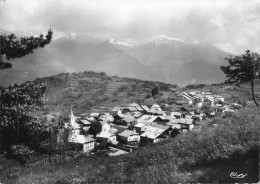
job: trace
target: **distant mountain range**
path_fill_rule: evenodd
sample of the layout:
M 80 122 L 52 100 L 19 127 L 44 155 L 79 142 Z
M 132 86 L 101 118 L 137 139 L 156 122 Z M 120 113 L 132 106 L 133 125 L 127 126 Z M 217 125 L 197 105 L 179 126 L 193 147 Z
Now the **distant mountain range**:
M 160 36 L 148 42 L 140 43 L 130 40 L 115 40 L 117 39 L 104 40 L 84 34 L 78 35 L 66 35 L 58 39 L 52 41 L 50 45 L 36 51 L 34 53 L 13 61 L 13 68 L 9 70 L 0 71 L 0 85 L 7 85 L 15 83 L 19 83 L 41 77 L 52 75 L 63 72 L 79 72 L 88 70 L 103 71 L 111 75 L 149 80 L 155 80 L 174 84 L 183 85 L 194 83 L 203 83 L 208 84 L 212 83 L 223 82 L 225 78 L 224 74 L 220 70 L 220 65 L 224 65 L 224 58 L 228 56 L 227 53 L 211 45 L 203 43 L 187 43 L 178 39 L 165 36 Z M 18 35 L 24 35 L 19 33 Z

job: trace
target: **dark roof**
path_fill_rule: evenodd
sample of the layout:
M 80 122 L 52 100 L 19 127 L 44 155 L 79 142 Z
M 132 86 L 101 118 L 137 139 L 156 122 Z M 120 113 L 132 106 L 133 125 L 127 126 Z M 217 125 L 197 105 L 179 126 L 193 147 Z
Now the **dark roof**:
M 83 119 L 84 120 L 80 120 L 77 122 L 85 125 L 87 124 L 91 124 L 91 122 L 87 120 Z
M 113 134 L 117 134 L 117 135 L 126 130 L 127 128 L 116 126 L 110 126 L 113 128 L 118 130 Z
M 197 107 L 192 105 L 191 106 L 189 105 L 183 105 L 182 108 L 183 110 L 190 111 L 196 111 L 197 109 Z

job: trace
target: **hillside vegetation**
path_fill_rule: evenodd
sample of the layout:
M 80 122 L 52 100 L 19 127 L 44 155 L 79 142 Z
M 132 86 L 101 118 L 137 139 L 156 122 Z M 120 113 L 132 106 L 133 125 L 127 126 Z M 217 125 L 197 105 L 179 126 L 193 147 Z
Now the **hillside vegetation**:
M 71 74 L 67 73 L 63 73 L 58 75 L 43 78 L 35 80 L 35 83 L 46 83 L 47 86 L 45 94 L 46 100 L 46 113 L 47 113 L 59 116 L 67 116 L 72 106 L 76 113 L 84 113 L 92 111 L 102 112 L 111 111 L 114 106 L 121 104 L 137 102 L 143 103 L 146 100 L 152 100 L 155 102 L 160 99 L 168 97 L 172 93 L 171 88 L 177 88 L 178 86 L 160 82 L 137 80 L 139 79 L 123 78 L 115 76 L 112 77 L 108 76 L 103 72 L 97 73 L 99 72 L 87 71 L 89 72 L 75 73 Z M 151 90 L 157 86 L 159 87 L 159 93 L 156 97 L 152 97 Z
M 166 103 L 170 103 L 171 99 L 176 97 L 176 93 L 172 91 L 178 90 L 176 92 L 188 91 L 186 92 L 197 90 L 214 92 L 223 96 L 225 100 L 240 101 L 246 101 L 251 99 L 250 88 L 250 84 L 243 84 L 239 86 L 231 85 L 229 90 L 223 89 L 228 86 L 226 84 L 212 85 L 197 84 L 189 85 L 183 88 L 181 88 L 176 85 L 153 81 L 145 81 L 137 79 L 125 78 L 114 76 L 109 76 L 103 72 L 86 71 L 79 73 L 63 73 L 47 77 L 37 79 L 32 83 L 39 84 L 46 83 L 45 99 L 46 97 L 45 109 L 39 114 L 49 114 L 58 117 L 60 116 L 67 117 L 72 106 L 75 113 L 78 114 L 93 112 L 106 112 L 111 111 L 114 106 L 125 104 L 129 104 L 135 102 L 141 104 Z M 260 81 L 255 81 L 255 93 L 257 97 L 260 96 Z M 152 91 L 157 85 L 159 88 L 159 93 L 154 98 L 152 95 Z
M 2 174 L 0 181 L 8 183 L 15 183 L 19 181 L 22 183 L 32 183 L 36 182 L 43 183 L 136 183 L 170 183 L 203 182 L 237 182 L 238 180 L 230 177 L 230 172 L 247 173 L 247 177 L 239 180 L 239 182 L 259 182 L 258 162 L 259 158 L 259 124 L 260 118 L 259 113 L 259 109 L 247 109 L 234 114 L 227 115 L 222 119 L 213 119 L 213 121 L 204 125 L 198 130 L 180 134 L 176 137 L 157 144 L 151 145 L 133 153 L 116 157 L 104 158 L 80 157 L 76 160 L 60 165 L 39 166 L 28 168 L 2 168 Z

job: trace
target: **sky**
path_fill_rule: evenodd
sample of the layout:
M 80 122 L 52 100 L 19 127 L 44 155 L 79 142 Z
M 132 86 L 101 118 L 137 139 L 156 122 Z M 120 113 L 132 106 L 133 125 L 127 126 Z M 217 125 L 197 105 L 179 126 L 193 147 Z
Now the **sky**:
M 78 34 L 85 33 L 103 38 L 129 39 L 139 41 L 146 41 L 160 35 L 165 35 L 183 40 L 189 42 L 205 42 L 213 44 L 223 50 L 235 54 L 241 54 L 248 49 L 260 53 L 260 0 L 0 0 L 0 29 L 11 31 L 19 31 L 34 34 L 46 33 L 51 24 L 54 31 L 54 36 L 57 38 L 64 34 Z

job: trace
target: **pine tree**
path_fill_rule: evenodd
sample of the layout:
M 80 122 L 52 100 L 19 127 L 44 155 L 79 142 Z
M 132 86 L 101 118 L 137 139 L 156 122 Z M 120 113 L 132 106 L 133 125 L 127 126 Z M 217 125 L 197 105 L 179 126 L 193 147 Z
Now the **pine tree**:
M 8 60 L 18 58 L 20 58 L 31 53 L 33 53 L 34 50 L 38 48 L 43 48 L 43 47 L 51 42 L 53 33 L 53 31 L 50 27 L 47 34 L 45 37 L 42 34 L 38 37 L 33 37 L 35 36 L 17 38 L 14 34 L 4 35 L 0 35 L 0 70 L 3 69 L 7 69 L 12 67 L 12 65 L 10 62 L 4 61 L 4 59 Z
M 254 93 L 254 81 L 257 77 L 260 72 L 260 55 L 249 50 L 247 50 L 244 54 L 236 56 L 230 56 L 229 58 L 225 58 L 229 63 L 229 65 L 225 66 L 221 66 L 221 70 L 225 73 L 227 78 L 226 82 L 229 83 L 234 83 L 239 82 L 241 83 L 246 82 L 250 82 L 251 84 L 251 90 L 253 99 L 256 105 L 259 106 L 258 102 L 256 100 Z

